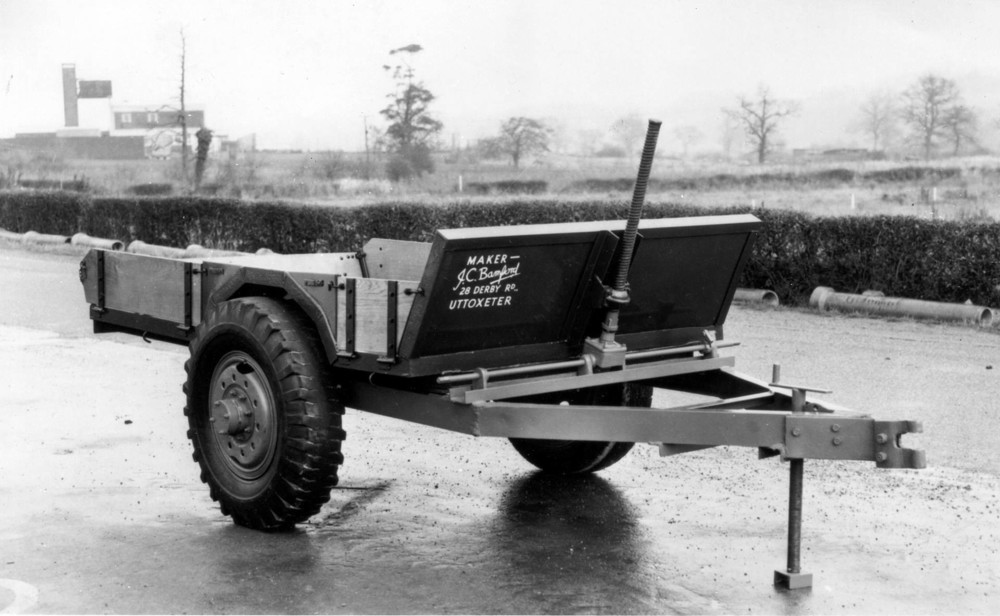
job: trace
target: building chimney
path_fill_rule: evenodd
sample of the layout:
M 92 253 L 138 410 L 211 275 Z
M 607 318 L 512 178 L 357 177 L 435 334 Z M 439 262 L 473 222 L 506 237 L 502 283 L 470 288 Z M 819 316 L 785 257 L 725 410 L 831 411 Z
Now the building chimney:
M 74 64 L 62 64 L 63 91 L 64 101 L 65 123 L 65 127 L 79 127 L 79 122 L 77 96 L 77 82 Z

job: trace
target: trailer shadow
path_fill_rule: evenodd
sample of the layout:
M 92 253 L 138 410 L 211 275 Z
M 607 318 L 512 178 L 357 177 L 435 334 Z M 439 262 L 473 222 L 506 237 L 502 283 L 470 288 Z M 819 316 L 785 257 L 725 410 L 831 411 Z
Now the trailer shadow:
M 608 481 L 594 475 L 578 476 L 561 476 L 536 472 L 516 480 L 501 497 L 498 516 L 489 540 L 499 568 L 498 582 L 521 600 L 529 598 L 541 612 L 630 612 L 653 608 L 643 588 L 650 563 L 645 555 L 645 541 L 635 507 Z

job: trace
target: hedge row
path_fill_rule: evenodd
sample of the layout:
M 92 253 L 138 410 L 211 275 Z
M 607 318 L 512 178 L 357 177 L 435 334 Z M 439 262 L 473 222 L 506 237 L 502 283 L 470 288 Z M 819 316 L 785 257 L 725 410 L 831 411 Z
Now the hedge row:
M 281 253 L 298 253 L 357 250 L 371 237 L 425 241 L 432 239 L 435 229 L 578 221 L 625 218 L 628 204 L 624 201 L 562 202 L 550 199 L 522 199 L 491 203 L 454 202 L 437 205 L 397 202 L 347 208 L 185 197 L 157 198 L 93 198 L 70 193 L 0 192 L 0 227 L 17 232 L 72 233 L 79 230 L 94 236 L 180 246 L 196 243 L 209 247 L 253 251 L 264 246 Z M 1000 223 L 943 222 L 904 217 L 812 217 L 803 213 L 758 209 L 754 212 L 764 223 L 740 286 L 772 289 L 787 303 L 804 303 L 815 286 L 825 285 L 847 293 L 875 289 L 890 295 L 932 300 L 1000 305 Z M 748 212 L 746 207 L 709 209 L 686 205 L 650 203 L 643 215 L 648 218 Z
M 86 178 L 79 178 L 75 177 L 71 180 L 30 179 L 18 179 L 15 184 L 22 188 L 41 190 L 57 190 L 81 192 L 89 190 L 90 186 Z
M 168 183 L 146 183 L 129 187 L 126 192 L 132 195 L 141 196 L 163 196 L 172 194 L 174 188 L 172 184 Z
M 674 191 L 741 189 L 771 187 L 806 186 L 837 186 L 860 183 L 937 182 L 962 176 L 961 168 L 903 167 L 892 169 L 863 172 L 840 168 L 801 172 L 765 173 L 747 175 L 719 174 L 695 178 L 661 179 L 653 178 L 649 180 L 649 190 L 657 192 Z M 625 192 L 633 190 L 634 178 L 616 178 L 612 179 L 586 179 L 571 184 L 568 190 L 578 192 Z
M 487 195 L 494 194 L 542 194 L 547 191 L 548 185 L 546 181 L 536 180 L 525 181 L 513 180 L 503 180 L 505 181 L 483 182 L 469 182 L 466 187 L 469 192 L 475 194 Z

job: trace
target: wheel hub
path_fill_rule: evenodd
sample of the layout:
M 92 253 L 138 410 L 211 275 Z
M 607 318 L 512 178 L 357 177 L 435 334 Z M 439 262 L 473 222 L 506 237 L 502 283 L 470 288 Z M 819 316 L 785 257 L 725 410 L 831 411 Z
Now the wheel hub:
M 218 434 L 225 434 L 231 436 L 238 436 L 252 429 L 253 415 L 253 409 L 248 406 L 246 394 L 238 391 L 231 391 L 232 397 L 217 401 L 213 405 L 213 423 L 222 428 L 218 430 Z
M 236 474 L 245 479 L 252 479 L 261 475 L 267 468 L 273 456 L 276 444 L 277 430 L 274 398 L 266 377 L 256 362 L 245 353 L 235 352 L 227 355 L 221 359 L 214 373 L 209 401 L 210 418 L 217 445 L 227 463 Z

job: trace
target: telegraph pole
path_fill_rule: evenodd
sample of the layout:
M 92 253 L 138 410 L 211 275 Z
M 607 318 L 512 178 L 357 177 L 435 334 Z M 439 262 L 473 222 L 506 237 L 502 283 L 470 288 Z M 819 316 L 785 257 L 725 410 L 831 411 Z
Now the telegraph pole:
M 366 114 L 363 116 L 364 128 L 365 150 L 365 164 L 364 179 L 370 179 L 369 177 L 371 168 L 370 163 L 369 133 Z
M 186 52 L 186 42 L 183 28 L 180 32 L 181 38 L 181 61 L 180 66 L 181 70 L 180 89 L 180 124 L 182 132 L 182 150 L 181 154 L 182 170 L 182 176 L 187 184 L 188 176 L 188 149 L 187 122 L 185 102 L 185 74 Z

